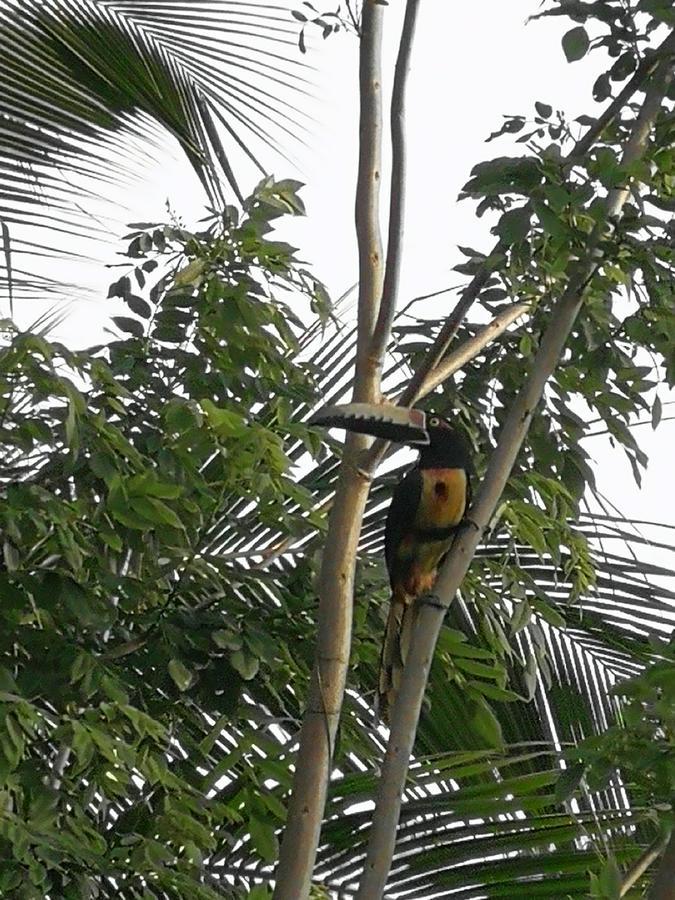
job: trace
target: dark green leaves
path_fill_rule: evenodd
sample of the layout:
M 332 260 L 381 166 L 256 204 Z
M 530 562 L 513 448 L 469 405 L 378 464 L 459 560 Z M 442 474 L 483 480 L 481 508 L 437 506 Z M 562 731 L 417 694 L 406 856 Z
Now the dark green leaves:
M 572 29 L 565 34 L 562 39 L 562 46 L 568 62 L 574 62 L 584 57 L 588 51 L 590 44 L 589 38 L 585 28 L 581 26 Z
M 530 227 L 531 213 L 529 206 L 525 206 L 520 208 L 509 210 L 502 215 L 498 223 L 493 230 L 502 240 L 505 244 L 509 245 L 522 240 L 527 236 Z
M 528 195 L 531 191 L 541 180 L 541 174 L 538 161 L 530 157 L 502 157 L 478 164 L 472 169 L 471 178 L 464 186 L 463 191 L 467 196 L 491 196 L 509 193 Z
M 144 328 L 142 323 L 135 319 L 124 316 L 112 316 L 112 321 L 120 330 L 124 332 L 140 338 L 144 336 Z

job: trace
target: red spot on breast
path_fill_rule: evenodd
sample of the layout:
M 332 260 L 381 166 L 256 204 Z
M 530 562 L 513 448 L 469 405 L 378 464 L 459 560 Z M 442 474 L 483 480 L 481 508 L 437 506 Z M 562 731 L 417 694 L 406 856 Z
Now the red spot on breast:
M 443 481 L 437 481 L 434 486 L 434 492 L 437 497 L 445 500 L 448 496 L 448 488 L 447 484 Z

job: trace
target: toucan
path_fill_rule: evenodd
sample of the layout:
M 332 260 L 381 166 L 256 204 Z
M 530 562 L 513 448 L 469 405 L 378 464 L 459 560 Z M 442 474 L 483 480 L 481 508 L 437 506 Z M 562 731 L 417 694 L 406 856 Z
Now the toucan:
M 392 592 L 381 656 L 378 685 L 379 709 L 385 721 L 398 690 L 414 624 L 416 599 L 433 590 L 439 568 L 450 548 L 471 501 L 471 456 L 466 442 L 448 421 L 438 416 L 430 416 L 427 421 L 429 443 L 421 448 L 418 462 L 395 487 L 386 521 L 384 554 Z
M 421 447 L 418 462 L 395 487 L 386 520 L 384 553 L 392 594 L 381 654 L 378 681 L 379 711 L 385 722 L 398 690 L 415 619 L 415 600 L 433 590 L 439 568 L 464 520 L 471 501 L 471 454 L 466 440 L 447 420 L 435 415 L 427 416 L 419 410 L 372 404 L 349 404 L 323 408 L 309 420 L 314 424 L 331 425 Z

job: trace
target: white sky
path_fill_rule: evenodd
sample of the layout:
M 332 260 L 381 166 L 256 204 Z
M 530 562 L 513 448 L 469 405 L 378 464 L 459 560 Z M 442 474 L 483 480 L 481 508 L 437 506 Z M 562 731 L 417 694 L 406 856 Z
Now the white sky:
M 514 146 L 504 137 L 486 146 L 483 140 L 501 125 L 503 114 L 533 115 L 535 99 L 564 110 L 570 119 L 583 113 L 595 115 L 601 107 L 592 100 L 591 86 L 604 65 L 599 53 L 571 65 L 566 62 L 559 42 L 562 35 L 572 24 L 558 17 L 525 24 L 527 16 L 539 12 L 538 0 L 476 0 L 472 3 L 455 3 L 450 0 L 422 0 L 412 65 L 408 103 L 409 169 L 405 251 L 400 298 L 401 306 L 415 296 L 461 283 L 462 278 L 450 269 L 463 259 L 455 247 L 459 244 L 485 250 L 494 244 L 489 221 L 473 217 L 474 203 L 456 203 L 457 194 L 477 161 L 511 153 Z M 355 37 L 340 35 L 322 43 L 317 30 L 306 60 L 316 66 L 317 98 L 312 110 L 316 122 L 294 168 L 279 159 L 271 162 L 276 177 L 296 177 L 308 184 L 302 194 L 309 213 L 305 220 L 282 220 L 281 237 L 300 247 L 302 255 L 336 298 L 356 280 L 357 265 L 353 221 L 353 202 L 357 146 L 357 43 Z M 605 439 L 586 440 L 585 448 L 595 456 L 598 485 L 628 516 L 675 523 L 672 446 L 675 442 L 675 422 L 664 422 L 655 436 L 649 425 L 639 428 L 638 437 L 651 460 L 639 492 L 622 451 L 611 451 Z M 143 189 L 128 190 L 126 221 L 166 221 L 166 199 L 189 225 L 204 214 L 202 189 L 174 141 L 169 142 L 165 159 L 149 170 Z M 120 275 L 120 271 L 87 268 L 86 280 L 101 287 L 101 301 L 74 301 L 67 321 L 54 335 L 72 345 L 84 346 L 101 339 L 106 320 L 120 309 L 104 299 L 108 283 Z M 385 73 L 392 73 L 403 3 L 391 0 L 386 12 Z M 455 294 L 435 300 L 428 313 L 440 314 L 455 300 Z M 24 326 L 39 314 L 38 305 L 28 304 L 18 314 Z M 252 173 L 240 183 L 246 194 L 258 178 Z M 336 7 L 327 0 L 313 0 L 317 9 Z

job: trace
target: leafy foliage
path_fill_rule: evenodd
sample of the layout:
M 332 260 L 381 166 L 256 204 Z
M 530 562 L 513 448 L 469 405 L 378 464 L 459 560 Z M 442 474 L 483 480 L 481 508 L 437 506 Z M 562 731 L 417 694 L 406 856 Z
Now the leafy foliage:
M 0 530 L 3 535 L 0 766 L 3 789 L 1 893 L 31 884 L 22 896 L 80 896 L 94 874 L 130 888 L 149 878 L 160 890 L 206 897 L 213 893 L 202 880 L 204 856 L 245 826 L 265 859 L 274 854 L 274 823 L 284 816 L 278 792 L 265 790 L 262 770 L 255 771 L 261 789 L 244 801 L 235 785 L 226 801 L 213 791 L 230 766 L 215 766 L 213 751 L 225 717 L 230 726 L 245 712 L 244 685 L 258 675 L 262 688 L 271 672 L 291 664 L 258 619 L 278 614 L 279 592 L 245 567 L 218 554 L 214 525 L 242 534 L 239 511 L 254 504 L 259 518 L 293 535 L 304 523 L 313 499 L 292 478 L 284 444 L 300 439 L 317 446 L 302 426 L 288 421 L 290 408 L 310 398 L 312 374 L 297 358 L 301 325 L 277 294 L 304 289 L 291 247 L 267 237 L 271 220 L 283 211 L 299 209 L 295 183 L 266 181 L 246 204 L 241 221 L 233 208 L 196 235 L 168 225 L 133 232 L 129 252 L 138 264 L 110 290 L 126 299 L 132 314 L 115 320 L 125 336 L 98 350 L 76 353 L 5 323 L 8 342 L 2 352 L 2 440 L 6 460 Z

